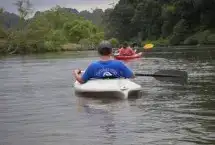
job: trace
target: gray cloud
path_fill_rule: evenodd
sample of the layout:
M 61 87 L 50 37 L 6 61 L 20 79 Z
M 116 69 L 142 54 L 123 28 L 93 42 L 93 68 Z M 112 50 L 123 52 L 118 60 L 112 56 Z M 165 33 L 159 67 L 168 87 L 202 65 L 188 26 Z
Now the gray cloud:
M 43 11 L 44 10 L 50 9 L 52 7 L 59 5 L 63 7 L 74 8 L 78 9 L 79 11 L 82 10 L 86 10 L 84 9 L 91 10 L 93 7 L 93 9 L 97 7 L 98 8 L 107 9 L 105 8 L 111 7 L 110 3 L 116 2 L 119 0 L 31 0 L 31 2 L 35 11 L 39 10 Z M 10 12 L 14 12 L 17 13 L 16 8 L 14 5 L 14 3 L 18 0 L 0 0 L 0 7 L 2 7 L 6 10 Z

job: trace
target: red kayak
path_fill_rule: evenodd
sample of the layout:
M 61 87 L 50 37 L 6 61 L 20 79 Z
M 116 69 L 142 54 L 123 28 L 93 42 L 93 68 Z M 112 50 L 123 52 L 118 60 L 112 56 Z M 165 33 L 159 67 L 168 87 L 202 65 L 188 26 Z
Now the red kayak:
M 120 60 L 126 60 L 131 59 L 140 58 L 142 56 L 142 52 L 138 53 L 134 55 L 130 56 L 125 56 L 115 55 L 114 58 Z

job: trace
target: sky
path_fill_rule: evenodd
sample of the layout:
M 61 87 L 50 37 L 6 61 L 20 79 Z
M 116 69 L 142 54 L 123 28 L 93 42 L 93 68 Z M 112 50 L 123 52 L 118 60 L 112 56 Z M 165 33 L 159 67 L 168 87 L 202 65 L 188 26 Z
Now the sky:
M 111 3 L 116 3 L 119 1 L 117 0 L 30 0 L 33 5 L 34 11 L 43 11 L 51 8 L 57 5 L 60 5 L 61 7 L 74 8 L 78 10 L 78 11 L 87 10 L 92 11 L 92 9 L 99 8 L 104 10 L 104 9 L 112 7 Z M 17 13 L 16 7 L 15 7 L 13 3 L 14 3 L 18 0 L 0 0 L 0 7 L 2 7 L 7 11 L 15 13 Z

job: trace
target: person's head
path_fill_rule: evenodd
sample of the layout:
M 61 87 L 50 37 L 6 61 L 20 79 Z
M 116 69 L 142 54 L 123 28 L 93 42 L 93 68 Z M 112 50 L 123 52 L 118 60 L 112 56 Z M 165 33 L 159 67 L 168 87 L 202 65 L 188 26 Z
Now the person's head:
M 128 43 L 126 41 L 123 45 L 123 47 L 124 49 L 128 47 Z
M 105 40 L 101 42 L 100 43 L 98 47 L 98 53 L 102 56 L 108 56 L 112 54 L 112 46 L 110 42 L 109 41 L 105 41 Z

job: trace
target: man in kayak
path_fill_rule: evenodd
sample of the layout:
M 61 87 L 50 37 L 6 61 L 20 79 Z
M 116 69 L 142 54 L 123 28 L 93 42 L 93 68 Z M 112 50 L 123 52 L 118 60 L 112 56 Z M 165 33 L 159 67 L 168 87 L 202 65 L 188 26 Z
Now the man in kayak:
M 124 43 L 123 47 L 119 49 L 119 55 L 122 56 L 131 56 L 136 54 L 134 50 L 130 47 L 129 47 L 127 43 Z
M 82 75 L 80 70 L 78 69 L 74 70 L 74 72 L 73 73 L 76 79 L 79 83 L 86 83 L 88 80 L 93 79 L 115 78 L 133 78 L 134 76 L 133 72 L 121 61 L 112 59 L 111 55 L 112 53 L 112 46 L 110 42 L 106 41 L 102 41 L 99 45 L 98 50 L 98 52 L 100 56 L 100 60 L 96 61 L 91 63 Z

